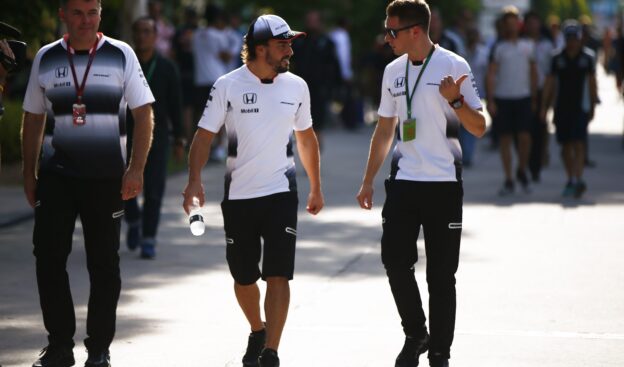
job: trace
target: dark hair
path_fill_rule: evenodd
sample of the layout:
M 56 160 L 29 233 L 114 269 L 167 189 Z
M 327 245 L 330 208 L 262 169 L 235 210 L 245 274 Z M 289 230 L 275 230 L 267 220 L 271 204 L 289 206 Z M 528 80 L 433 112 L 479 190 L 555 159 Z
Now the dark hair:
M 136 28 L 140 22 L 145 21 L 152 22 L 153 26 L 153 29 L 155 33 L 158 33 L 157 27 L 157 23 L 155 19 L 153 17 L 149 16 L 143 16 L 134 20 L 134 22 L 132 24 L 131 28 L 133 32 L 137 29 Z
M 399 21 L 402 25 L 415 24 L 417 23 L 423 31 L 428 33 L 431 15 L 430 9 L 427 3 L 423 0 L 394 0 L 386 7 L 386 15 L 389 17 L 398 17 Z
M 246 34 L 243 39 L 243 44 L 241 52 L 241 59 L 243 63 L 257 59 L 256 46 L 264 45 L 268 45 L 268 40 L 255 40 L 253 36 L 254 28 L 257 18 L 254 18 L 251 23 Z

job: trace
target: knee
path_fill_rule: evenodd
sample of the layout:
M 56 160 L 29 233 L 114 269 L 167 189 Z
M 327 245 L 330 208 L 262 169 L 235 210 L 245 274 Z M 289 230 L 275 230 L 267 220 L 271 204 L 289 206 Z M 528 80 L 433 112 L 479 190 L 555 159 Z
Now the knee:
M 276 287 L 285 287 L 289 285 L 289 281 L 288 278 L 284 277 L 276 276 L 271 276 L 266 278 L 267 286 Z

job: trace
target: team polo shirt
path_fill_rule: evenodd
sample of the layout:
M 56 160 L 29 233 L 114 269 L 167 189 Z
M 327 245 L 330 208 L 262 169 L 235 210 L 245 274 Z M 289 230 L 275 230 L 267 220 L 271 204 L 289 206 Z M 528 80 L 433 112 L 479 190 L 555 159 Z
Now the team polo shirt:
M 213 87 L 198 126 L 216 134 L 224 124 L 229 141 L 224 195 L 226 199 L 247 199 L 296 190 L 295 166 L 292 147 L 293 130 L 302 131 L 312 127 L 308 86 L 303 79 L 289 72 L 278 74 L 271 83 L 264 83 L 244 65 L 239 68 L 219 78 Z
M 521 38 L 514 41 L 500 40 L 494 45 L 491 55 L 491 62 L 497 63 L 497 70 L 493 94 L 495 98 L 508 99 L 518 99 L 527 98 L 531 96 L 530 73 L 530 67 L 535 57 L 535 45 L 533 41 L 528 39 Z
M 412 118 L 416 118 L 416 138 L 410 141 L 403 141 L 403 124 L 407 117 L 407 100 L 405 90 L 406 63 L 409 63 L 408 77 L 410 96 L 419 73 L 424 65 L 413 65 L 405 54 L 396 59 L 385 68 L 382 84 L 382 95 L 378 112 L 379 116 L 391 118 L 398 117 L 399 122 L 397 128 L 398 141 L 394 149 L 390 178 L 414 181 L 461 181 L 461 168 L 462 154 L 458 138 L 459 124 L 455 111 L 449 106 L 448 102 L 439 92 L 440 81 L 449 74 L 456 80 L 465 73 L 470 77 L 462 83 L 460 90 L 467 105 L 474 109 L 482 108 L 472 73 L 467 62 L 461 57 L 437 45 L 422 75 L 412 101 Z
M 554 110 L 557 118 L 572 118 L 580 112 L 589 112 L 591 104 L 589 89 L 589 76 L 595 75 L 595 53 L 588 48 L 584 47 L 575 58 L 570 58 L 564 49 L 552 59 L 551 68 L 551 74 L 555 79 L 557 83 L 557 89 Z
M 73 124 L 72 105 L 77 102 L 76 91 L 68 58 L 66 42 L 62 39 L 42 47 L 34 59 L 23 107 L 25 111 L 36 114 L 47 114 L 44 138 L 40 163 L 40 171 L 47 171 L 80 178 L 119 178 L 124 175 L 126 158 L 126 109 L 128 105 L 132 109 L 155 101 L 133 50 L 125 43 L 102 35 L 97 46 L 97 51 L 89 72 L 83 97 L 83 103 L 86 107 L 86 122 L 83 126 Z M 77 80 L 81 84 L 89 58 L 88 51 L 78 51 L 73 56 Z

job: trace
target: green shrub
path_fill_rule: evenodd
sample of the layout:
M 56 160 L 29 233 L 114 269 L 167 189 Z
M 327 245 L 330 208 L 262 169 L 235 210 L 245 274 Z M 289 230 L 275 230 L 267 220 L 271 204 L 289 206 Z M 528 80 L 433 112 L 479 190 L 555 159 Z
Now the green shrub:
M 2 164 L 12 164 L 20 162 L 21 158 L 20 134 L 22 115 L 22 101 L 18 100 L 6 100 L 3 102 L 5 110 L 3 118 L 0 121 L 0 138 L 1 160 Z

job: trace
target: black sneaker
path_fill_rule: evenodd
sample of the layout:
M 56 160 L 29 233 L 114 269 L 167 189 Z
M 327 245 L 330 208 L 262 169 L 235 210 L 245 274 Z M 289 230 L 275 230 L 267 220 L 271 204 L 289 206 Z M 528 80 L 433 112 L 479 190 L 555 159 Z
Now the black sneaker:
M 131 251 L 135 250 L 139 245 L 141 241 L 141 229 L 140 222 L 136 222 L 138 223 L 129 224 L 126 237 L 126 242 L 127 248 Z
M 574 187 L 574 198 L 578 198 L 577 199 L 581 198 L 583 194 L 587 189 L 587 188 L 586 184 L 582 181 L 579 180 Z
M 414 337 L 406 336 L 403 348 L 397 357 L 395 364 L 395 367 L 415 367 L 419 365 L 419 355 L 427 351 L 429 346 L 429 335 L 425 333 L 424 337 L 418 338 Z
M 84 366 L 87 367 L 111 367 L 110 360 L 110 355 L 109 351 L 101 352 L 92 352 L 88 351 L 88 358 Z
M 42 349 L 40 353 L 39 358 L 31 367 L 67 367 L 74 366 L 75 361 L 72 349 L 68 347 L 48 345 L 48 346 Z
M 429 356 L 429 363 L 430 367 L 449 367 L 449 362 L 448 358 L 442 356 L 442 355 L 438 354 L 434 354 Z
M 259 367 L 279 367 L 280 363 L 279 358 L 276 351 L 272 349 L 266 348 L 264 348 L 259 358 L 258 357 Z
M 242 362 L 244 367 L 257 367 L 259 364 L 258 359 L 264 347 L 266 340 L 266 332 L 264 328 L 263 330 L 255 332 L 250 333 L 248 339 L 248 343 L 246 351 L 243 357 Z
M 498 191 L 499 196 L 508 196 L 513 194 L 514 192 L 514 185 L 513 181 L 509 180 L 506 180 L 504 183 L 502 188 Z
M 516 175 L 516 177 L 522 188 L 525 193 L 530 193 L 531 191 L 529 184 L 529 181 L 525 171 L 523 170 L 517 170 Z

